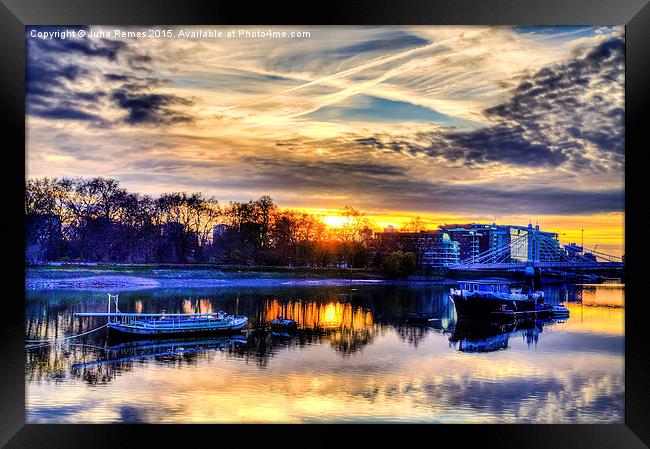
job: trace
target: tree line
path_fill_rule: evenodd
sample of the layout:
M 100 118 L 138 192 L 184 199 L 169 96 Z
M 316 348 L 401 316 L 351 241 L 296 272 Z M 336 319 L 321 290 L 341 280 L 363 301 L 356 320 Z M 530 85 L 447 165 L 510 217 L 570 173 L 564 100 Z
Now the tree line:
M 339 214 L 344 217 L 342 225 L 334 228 L 327 226 L 319 216 L 296 210 L 280 209 L 268 195 L 246 202 L 221 203 L 214 197 L 198 193 L 169 193 L 153 196 L 129 192 L 114 179 L 100 178 L 44 178 L 27 179 L 25 194 L 25 255 L 27 263 L 40 263 L 48 261 L 66 261 L 124 263 L 211 263 L 215 264 L 320 267 L 341 266 L 364 267 L 379 263 L 371 257 L 373 230 L 363 211 L 347 206 Z

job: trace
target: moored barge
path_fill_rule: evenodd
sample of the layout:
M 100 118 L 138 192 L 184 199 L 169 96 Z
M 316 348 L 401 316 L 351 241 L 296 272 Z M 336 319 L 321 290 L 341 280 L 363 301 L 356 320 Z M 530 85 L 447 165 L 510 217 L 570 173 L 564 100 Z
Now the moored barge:
M 527 287 L 512 289 L 510 280 L 501 279 L 485 279 L 483 280 L 472 280 L 459 282 L 459 288 L 451 288 L 449 297 L 453 304 L 459 318 L 505 320 L 547 318 L 558 315 L 568 316 L 568 310 L 562 305 L 554 307 L 544 303 L 544 293 Z
M 246 326 L 248 319 L 244 316 L 234 316 L 221 311 L 213 313 L 125 313 L 120 311 L 118 305 L 118 296 L 109 294 L 108 309 L 106 313 L 75 313 L 74 315 L 80 317 L 107 317 L 106 326 L 111 333 L 135 336 L 167 336 L 237 331 L 242 329 Z

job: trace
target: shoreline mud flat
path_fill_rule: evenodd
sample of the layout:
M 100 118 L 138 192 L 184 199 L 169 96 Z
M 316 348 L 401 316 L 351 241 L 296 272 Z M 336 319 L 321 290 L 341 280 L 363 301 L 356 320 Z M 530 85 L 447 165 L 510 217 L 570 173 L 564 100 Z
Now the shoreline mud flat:
M 71 289 L 94 290 L 98 289 L 123 290 L 129 290 L 153 288 L 157 288 L 161 286 L 157 280 L 143 277 L 134 276 L 112 275 L 99 275 L 95 276 L 90 276 L 54 279 L 48 278 L 25 278 L 25 288 L 29 290 Z
M 111 292 L 163 288 L 206 288 L 239 286 L 246 287 L 318 286 L 375 285 L 390 285 L 445 283 L 451 280 L 429 280 L 419 279 L 399 280 L 368 276 L 368 273 L 353 273 L 349 276 L 340 272 L 325 273 L 319 270 L 310 272 L 303 269 L 292 272 L 288 271 L 224 270 L 149 267 L 145 268 L 135 267 L 131 268 L 117 267 L 27 267 L 25 271 L 25 290 L 91 290 Z
M 55 279 L 39 278 L 26 278 L 25 283 L 26 290 L 99 290 L 122 291 L 163 288 L 194 288 L 240 286 L 244 287 L 303 286 L 330 286 L 388 284 L 392 281 L 359 279 L 315 279 L 267 278 L 263 277 L 255 278 L 229 278 L 221 279 L 199 278 L 178 279 L 162 278 L 149 278 L 137 276 L 119 275 L 98 275 L 94 276 Z

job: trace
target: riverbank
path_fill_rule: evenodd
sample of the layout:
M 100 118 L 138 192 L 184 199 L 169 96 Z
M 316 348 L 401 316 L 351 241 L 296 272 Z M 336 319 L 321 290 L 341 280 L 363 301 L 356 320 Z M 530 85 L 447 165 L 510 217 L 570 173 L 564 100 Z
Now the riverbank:
M 155 273 L 167 271 L 176 273 L 183 272 L 198 273 L 202 276 L 213 276 L 220 277 L 235 273 L 239 276 L 255 276 L 261 273 L 277 276 L 284 276 L 288 275 L 301 278 L 342 278 L 351 277 L 369 279 L 383 279 L 384 275 L 380 270 L 363 268 L 307 267 L 272 266 L 225 265 L 205 264 L 137 264 L 90 262 L 51 262 L 46 264 L 32 265 L 26 265 L 26 271 L 36 272 L 41 270 L 53 273 L 64 273 L 68 271 L 79 271 L 125 273 Z
M 376 270 L 361 269 L 295 267 L 229 266 L 219 266 L 207 264 L 182 264 L 178 265 L 164 264 L 149 265 L 141 264 L 119 264 L 67 262 L 42 265 L 27 265 L 25 271 L 25 286 L 27 290 L 58 289 L 101 290 L 119 291 L 158 288 L 204 288 L 227 286 L 331 285 L 359 285 L 371 283 L 401 284 L 410 283 L 443 283 L 454 282 L 458 279 L 470 279 L 492 277 L 510 278 L 514 281 L 521 281 L 522 273 L 505 271 L 496 272 L 474 271 L 459 272 L 439 270 L 421 270 L 405 279 L 398 280 L 386 278 L 383 273 Z M 604 280 L 590 276 L 573 275 L 564 277 L 560 276 L 542 279 L 544 283 L 554 283 L 564 281 L 590 281 L 595 284 Z
M 263 270 L 259 267 L 249 267 L 207 268 L 200 266 L 158 266 L 87 264 L 63 265 L 27 266 L 25 272 L 25 287 L 29 290 L 44 290 L 59 289 L 120 291 L 159 288 L 194 288 L 240 286 L 318 285 L 323 286 L 346 285 L 360 285 L 372 283 L 397 283 L 412 282 L 386 279 L 379 273 L 358 269 L 308 269 L 304 268 L 288 269 L 284 267 Z

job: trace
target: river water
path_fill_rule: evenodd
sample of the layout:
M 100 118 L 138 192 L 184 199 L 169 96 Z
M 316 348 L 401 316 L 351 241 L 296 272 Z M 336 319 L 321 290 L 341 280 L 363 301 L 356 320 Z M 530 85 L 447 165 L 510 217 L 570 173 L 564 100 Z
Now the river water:
M 544 286 L 547 303 L 565 302 L 572 315 L 566 321 L 547 321 L 519 326 L 478 326 L 458 321 L 448 295 L 450 285 L 435 284 L 316 286 L 302 285 L 176 289 L 154 289 L 120 292 L 120 309 L 124 312 L 205 312 L 221 310 L 250 317 L 247 331 L 231 336 L 145 341 L 111 341 L 104 329 L 81 338 L 26 350 L 26 413 L 28 422 L 81 423 L 128 422 L 179 423 L 272 422 L 587 423 L 624 423 L 624 286 L 620 284 L 579 285 L 556 284 Z M 83 332 L 104 324 L 101 318 L 74 318 L 73 312 L 106 311 L 106 292 L 63 290 L 30 290 L 26 292 L 26 339 L 57 338 Z M 270 331 L 269 322 L 280 315 L 297 320 L 300 330 L 292 334 Z M 427 324 L 409 324 L 405 318 L 410 312 L 425 312 L 436 319 Z

